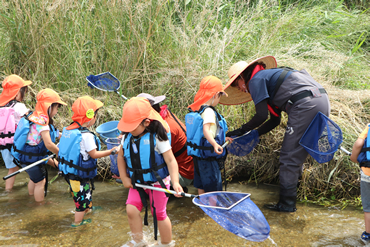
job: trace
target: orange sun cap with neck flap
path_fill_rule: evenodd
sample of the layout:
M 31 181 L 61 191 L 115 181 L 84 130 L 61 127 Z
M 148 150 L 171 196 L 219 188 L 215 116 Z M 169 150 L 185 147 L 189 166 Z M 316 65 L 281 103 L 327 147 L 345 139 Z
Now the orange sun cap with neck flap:
M 228 96 L 226 92 L 224 90 L 222 83 L 220 79 L 214 76 L 205 76 L 201 81 L 199 89 L 194 98 L 194 103 L 187 107 L 194 111 L 198 111 L 203 104 L 204 104 L 213 97 L 214 97 L 216 93 L 221 92 L 226 97 Z
M 102 107 L 104 105 L 101 101 L 97 100 L 95 100 L 89 96 L 83 96 L 81 97 L 80 97 L 73 103 L 72 108 L 73 113 L 72 120 L 75 122 L 71 124 L 71 125 L 67 127 L 67 130 L 77 129 L 78 128 L 83 124 L 90 121 L 94 117 L 95 113 L 95 111 Z
M 35 110 L 29 118 L 29 120 L 37 124 L 45 126 L 49 124 L 49 108 L 53 103 L 57 103 L 61 105 L 67 105 L 64 101 L 63 102 L 58 94 L 58 93 L 51 89 L 47 88 L 42 90 L 37 94 L 36 99 L 37 101 Z
M 23 80 L 20 76 L 16 75 L 11 75 L 7 77 L 6 77 L 2 83 L 3 90 L 1 94 L 0 95 L 0 106 L 5 106 L 5 105 L 16 97 L 21 88 L 29 85 L 33 83 L 32 82 Z

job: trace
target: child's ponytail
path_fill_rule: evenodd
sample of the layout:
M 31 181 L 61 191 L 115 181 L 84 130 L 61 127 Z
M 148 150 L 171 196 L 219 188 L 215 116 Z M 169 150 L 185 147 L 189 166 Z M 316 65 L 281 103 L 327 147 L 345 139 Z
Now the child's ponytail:
M 168 139 L 167 133 L 166 130 L 163 125 L 159 121 L 155 120 L 151 120 L 151 122 L 149 126 L 147 127 L 147 131 L 148 129 L 150 133 L 155 133 L 159 141 L 167 141 Z

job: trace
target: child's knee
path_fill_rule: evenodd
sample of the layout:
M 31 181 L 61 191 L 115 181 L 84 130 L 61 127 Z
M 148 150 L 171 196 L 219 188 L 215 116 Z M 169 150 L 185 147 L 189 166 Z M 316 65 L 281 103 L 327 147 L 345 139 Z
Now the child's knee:
M 126 208 L 127 216 L 131 218 L 134 217 L 140 216 L 140 212 L 138 208 L 137 207 L 137 206 L 129 204 L 127 204 Z

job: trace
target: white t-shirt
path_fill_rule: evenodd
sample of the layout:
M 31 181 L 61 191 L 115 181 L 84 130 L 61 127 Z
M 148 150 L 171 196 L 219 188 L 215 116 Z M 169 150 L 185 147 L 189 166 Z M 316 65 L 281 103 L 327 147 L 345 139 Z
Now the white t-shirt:
M 14 113 L 15 123 L 18 124 L 20 120 L 29 110 L 25 105 L 24 103 L 18 102 L 13 106 L 14 111 L 15 111 Z
M 80 143 L 80 153 L 82 154 L 83 158 L 85 161 L 89 159 L 90 157 L 87 153 L 97 148 L 94 135 L 91 133 L 87 132 L 83 132 L 82 134 L 81 132 L 82 139 Z
M 156 142 L 155 151 L 160 154 L 162 154 L 166 152 L 171 149 L 171 145 L 169 140 L 165 141 L 160 141 L 157 137 L 157 135 L 155 138 Z M 121 141 L 122 146 L 123 146 L 126 135 L 125 134 L 122 138 L 122 143 Z
M 203 125 L 207 124 L 211 124 L 210 128 L 210 132 L 211 132 L 213 138 L 217 137 L 216 136 L 217 130 L 216 117 L 215 113 L 213 109 L 209 107 L 207 107 L 203 112 L 201 115 L 201 116 L 203 120 Z

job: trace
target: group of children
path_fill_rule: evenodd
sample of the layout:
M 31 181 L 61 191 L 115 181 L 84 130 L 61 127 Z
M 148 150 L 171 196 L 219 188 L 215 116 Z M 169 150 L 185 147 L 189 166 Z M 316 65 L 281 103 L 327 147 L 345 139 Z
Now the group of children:
M 168 189 L 171 187 L 179 194 L 184 191 L 179 182 L 179 172 L 178 165 L 171 147 L 171 134 L 169 126 L 163 118 L 152 106 L 146 97 L 133 97 L 125 103 L 121 120 L 119 121 L 118 128 L 123 134 L 121 146 L 100 152 L 100 141 L 88 128 L 95 123 L 98 111 L 104 104 L 87 96 L 80 97 L 72 104 L 73 122 L 60 133 L 53 125 L 53 118 L 58 112 L 59 107 L 67 105 L 53 89 L 43 89 L 37 94 L 35 111 L 31 111 L 22 103 L 31 81 L 26 81 L 16 75 L 10 75 L 2 82 L 3 90 L 0 96 L 0 115 L 2 122 L 0 137 L 0 147 L 4 162 L 11 175 L 21 167 L 25 167 L 43 159 L 48 164 L 59 169 L 68 183 L 76 206 L 75 217 L 72 227 L 88 224 L 91 219 L 84 219 L 84 215 L 93 210 L 91 195 L 94 188 L 93 179 L 97 173 L 97 159 L 118 152 L 117 164 L 123 185 L 129 189 L 126 209 L 133 239 L 126 246 L 144 245 L 140 212 L 146 204 L 146 196 L 150 199 L 151 210 L 161 236 L 161 245 L 172 244 L 171 222 L 166 213 L 167 195 L 162 192 L 142 189 L 135 186 L 135 182 Z M 219 160 L 225 161 L 226 153 L 221 146 L 226 140 L 225 133 L 227 129 L 226 121 L 214 108 L 218 103 L 221 96 L 225 94 L 221 81 L 212 75 L 202 80 L 193 105 L 189 106 L 193 114 L 186 119 L 188 142 L 188 154 L 195 158 L 194 185 L 200 193 L 222 190 Z M 47 180 L 47 171 L 42 163 L 26 170 L 30 178 L 28 185 L 29 194 L 34 196 L 36 202 L 42 203 L 46 192 Z M 10 191 L 14 185 L 15 175 L 6 181 L 6 190 Z M 58 137 L 59 143 L 55 144 Z
M 148 184 L 153 186 L 168 189 L 172 186 L 179 198 L 183 189 L 179 182 L 179 174 L 178 165 L 171 148 L 171 135 L 169 125 L 145 97 L 133 97 L 124 104 L 121 118 L 117 127 L 123 134 L 121 145 L 101 152 L 99 139 L 88 128 L 94 125 L 98 111 L 104 104 L 88 96 L 79 97 L 72 105 L 72 122 L 60 135 L 53 125 L 53 118 L 58 112 L 59 107 L 67 105 L 53 89 L 43 89 L 37 94 L 35 111 L 30 111 L 22 102 L 32 81 L 26 81 L 16 75 L 10 75 L 2 82 L 3 90 L 0 96 L 0 150 L 10 175 L 19 169 L 47 157 L 51 153 L 55 155 L 45 163 L 60 169 L 69 185 L 76 207 L 73 227 L 90 223 L 90 219 L 84 219 L 84 215 L 93 210 L 91 195 L 94 188 L 93 179 L 97 173 L 97 159 L 117 152 L 117 166 L 124 187 L 129 188 L 126 210 L 133 239 L 124 246 L 146 246 L 143 239 L 142 220 L 140 214 L 142 208 L 147 206 L 146 198 L 149 198 L 151 211 L 161 236 L 161 245 L 170 245 L 172 240 L 171 222 L 166 213 L 166 206 L 168 198 L 164 192 L 138 188 L 135 183 Z M 207 192 L 223 190 L 220 169 L 226 157 L 226 151 L 221 145 L 227 141 L 232 142 L 232 138 L 226 137 L 227 127 L 226 121 L 214 108 L 220 101 L 221 96 L 226 96 L 221 80 L 213 76 L 206 76 L 201 82 L 193 103 L 189 107 L 190 112 L 185 116 L 188 155 L 194 158 L 194 185 L 200 194 Z M 370 183 L 369 159 L 366 155 L 370 142 L 367 145 L 367 135 L 369 127 L 367 127 L 353 146 L 351 160 L 361 164 L 361 191 L 364 208 L 366 230 L 362 236 L 363 240 L 370 240 L 370 201 L 365 192 Z M 30 195 L 34 195 L 36 202 L 43 202 L 46 189 L 46 169 L 41 164 L 26 170 L 30 178 L 28 189 Z M 6 190 L 10 191 L 14 184 L 15 176 L 6 180 Z M 56 138 L 60 139 L 56 146 Z

